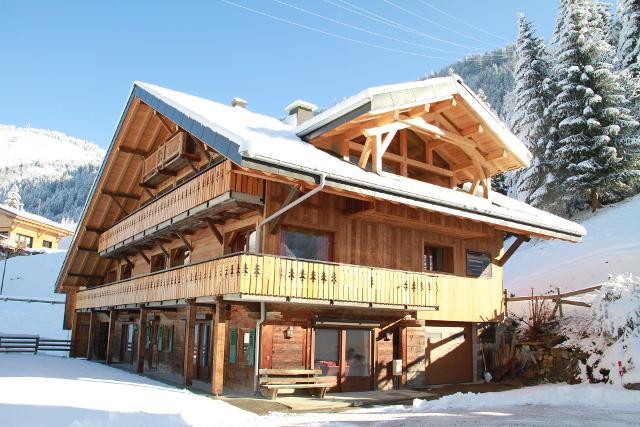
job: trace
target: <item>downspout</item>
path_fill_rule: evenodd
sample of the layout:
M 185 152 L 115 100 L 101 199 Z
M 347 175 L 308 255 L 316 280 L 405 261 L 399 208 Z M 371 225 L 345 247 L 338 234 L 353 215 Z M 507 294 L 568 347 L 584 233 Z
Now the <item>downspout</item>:
M 268 217 L 259 222 L 256 229 L 256 240 L 255 244 L 256 252 L 261 252 L 262 236 L 262 230 L 265 225 L 299 204 L 303 202 L 321 191 L 325 186 L 326 174 L 322 172 L 319 176 L 320 180 L 319 185 L 315 188 L 294 201 L 281 208 Z M 261 313 L 259 321 L 256 324 L 256 332 L 254 358 L 254 391 L 257 395 L 259 391 L 259 374 L 260 352 L 260 345 L 261 327 L 266 317 L 266 306 L 265 302 L 261 302 L 260 304 Z
M 256 324 L 255 342 L 254 361 L 254 391 L 256 395 L 259 393 L 259 384 L 258 380 L 259 376 L 260 352 L 260 348 L 261 327 L 266 318 L 266 303 L 261 301 L 260 306 L 260 318 Z

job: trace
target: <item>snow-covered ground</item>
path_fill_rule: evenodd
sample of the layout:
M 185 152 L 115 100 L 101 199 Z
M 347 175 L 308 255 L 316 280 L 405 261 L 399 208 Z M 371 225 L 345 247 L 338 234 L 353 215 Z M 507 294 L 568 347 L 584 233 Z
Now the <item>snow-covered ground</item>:
M 64 301 L 64 295 L 53 293 L 54 284 L 67 251 L 57 251 L 38 255 L 15 257 L 7 260 L 4 284 L 2 297 L 33 298 L 48 300 Z M 43 337 L 51 338 L 68 339 L 70 334 L 62 329 L 62 325 L 64 313 L 64 305 L 60 304 L 32 303 L 0 300 L 0 333 L 39 335 Z M 0 261 L 0 275 L 5 262 Z
M 330 426 L 356 426 L 374 423 L 379 426 L 420 425 L 483 425 L 487 426 L 512 425 L 587 425 L 591 426 L 636 425 L 640 412 L 640 392 L 607 385 L 544 385 L 523 389 L 487 394 L 459 393 L 433 401 L 416 400 L 411 406 L 390 406 L 359 409 L 336 413 L 310 413 L 297 415 L 276 413 L 266 416 L 259 416 L 239 409 L 228 403 L 199 395 L 97 363 L 51 356 L 15 355 L 0 355 L 0 418 L 2 426 L 139 426 L 233 426 L 242 425 L 279 426 L 283 425 Z
M 574 244 L 561 241 L 535 241 L 523 244 L 505 266 L 505 280 L 504 285 L 508 292 L 518 295 L 529 294 L 532 287 L 537 295 L 558 286 L 563 291 L 587 287 L 603 282 L 611 275 L 631 273 L 640 277 L 640 194 L 619 203 L 600 209 L 595 214 L 585 213 L 574 219 L 582 224 L 587 230 L 587 235 L 581 243 Z

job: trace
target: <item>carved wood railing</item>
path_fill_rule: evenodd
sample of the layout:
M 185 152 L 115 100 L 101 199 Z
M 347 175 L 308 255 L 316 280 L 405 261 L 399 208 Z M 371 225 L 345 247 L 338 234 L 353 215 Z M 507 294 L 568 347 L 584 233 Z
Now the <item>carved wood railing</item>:
M 100 235 L 98 248 L 100 252 L 131 237 L 216 197 L 230 191 L 242 192 L 262 197 L 263 186 L 245 182 L 248 178 L 235 175 L 232 171 L 232 163 L 227 160 L 201 173 L 150 203 L 140 208 L 111 227 Z
M 227 295 L 265 297 L 279 297 L 286 301 L 310 302 L 315 301 L 360 305 L 383 306 L 411 309 L 437 307 L 439 289 L 450 281 L 460 279 L 455 277 L 343 264 L 310 261 L 267 255 L 237 254 L 152 274 L 77 292 L 77 308 L 101 307 L 211 296 Z

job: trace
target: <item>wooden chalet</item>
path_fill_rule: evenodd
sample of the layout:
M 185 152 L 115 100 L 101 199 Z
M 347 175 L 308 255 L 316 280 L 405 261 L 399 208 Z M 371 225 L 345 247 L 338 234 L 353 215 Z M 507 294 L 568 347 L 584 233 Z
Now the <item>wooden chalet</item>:
M 479 326 L 503 319 L 503 266 L 519 245 L 533 237 L 578 242 L 586 232 L 581 226 L 491 191 L 490 182 L 495 174 L 527 166 L 531 154 L 458 77 L 448 77 L 368 89 L 317 115 L 313 105 L 298 100 L 287 107 L 289 115 L 284 121 L 251 112 L 239 98 L 229 106 L 144 83 L 135 83 L 56 284 L 56 291 L 66 293 L 65 328 L 71 328 L 75 356 L 122 364 L 138 371 L 179 378 L 188 386 L 195 380 L 209 382 L 215 395 L 227 390 L 250 392 L 259 387 L 260 370 L 315 370 L 336 391 L 386 389 L 478 380 Z M 507 236 L 515 237 L 514 243 L 503 249 Z M 394 381 L 392 360 L 398 369 Z
M 55 222 L 44 217 L 19 209 L 14 208 L 8 205 L 0 204 L 0 247 L 2 253 L 6 252 L 10 253 L 24 251 L 43 249 L 57 249 L 59 243 L 62 238 L 72 235 L 74 231 L 73 227 Z

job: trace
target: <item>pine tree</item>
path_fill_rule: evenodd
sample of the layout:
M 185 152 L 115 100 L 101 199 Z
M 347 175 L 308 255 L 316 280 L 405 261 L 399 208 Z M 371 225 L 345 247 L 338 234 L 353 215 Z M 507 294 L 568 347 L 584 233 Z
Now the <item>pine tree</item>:
M 554 70 L 561 91 L 550 108 L 553 122 L 558 125 L 553 127 L 550 148 L 553 154 L 554 184 L 555 196 L 564 203 L 563 208 L 570 213 L 589 200 L 593 210 L 598 209 L 601 200 L 619 195 L 630 189 L 629 184 L 639 176 L 637 151 L 640 147 L 640 140 L 631 134 L 638 124 L 630 115 L 622 88 L 609 60 L 612 50 L 606 39 L 605 19 L 594 19 L 594 12 L 603 13 L 602 8 L 595 8 L 593 2 L 585 0 L 569 0 L 563 26 L 558 38 L 558 63 Z
M 640 56 L 640 0 L 621 0 L 618 10 L 620 33 L 618 37 L 617 51 L 617 55 L 620 61 L 620 68 L 629 70 L 634 77 L 638 77 L 640 74 L 639 54 Z
M 21 197 L 18 188 L 16 184 L 14 184 L 8 194 L 6 199 L 4 203 L 8 206 L 15 209 L 22 210 L 23 208 L 22 198 Z
M 534 156 L 530 167 L 524 170 L 516 172 L 511 178 L 511 194 L 530 203 L 536 204 L 544 191 L 545 176 L 547 172 L 546 145 L 546 137 L 548 126 L 545 114 L 546 107 L 553 101 L 553 92 L 549 90 L 548 83 L 550 66 L 547 49 L 542 39 L 535 36 L 535 27 L 521 15 L 519 19 L 519 33 L 516 46 L 515 87 L 513 92 L 514 104 L 511 125 L 513 131 L 527 146 Z M 536 197 L 532 198 L 533 193 Z

